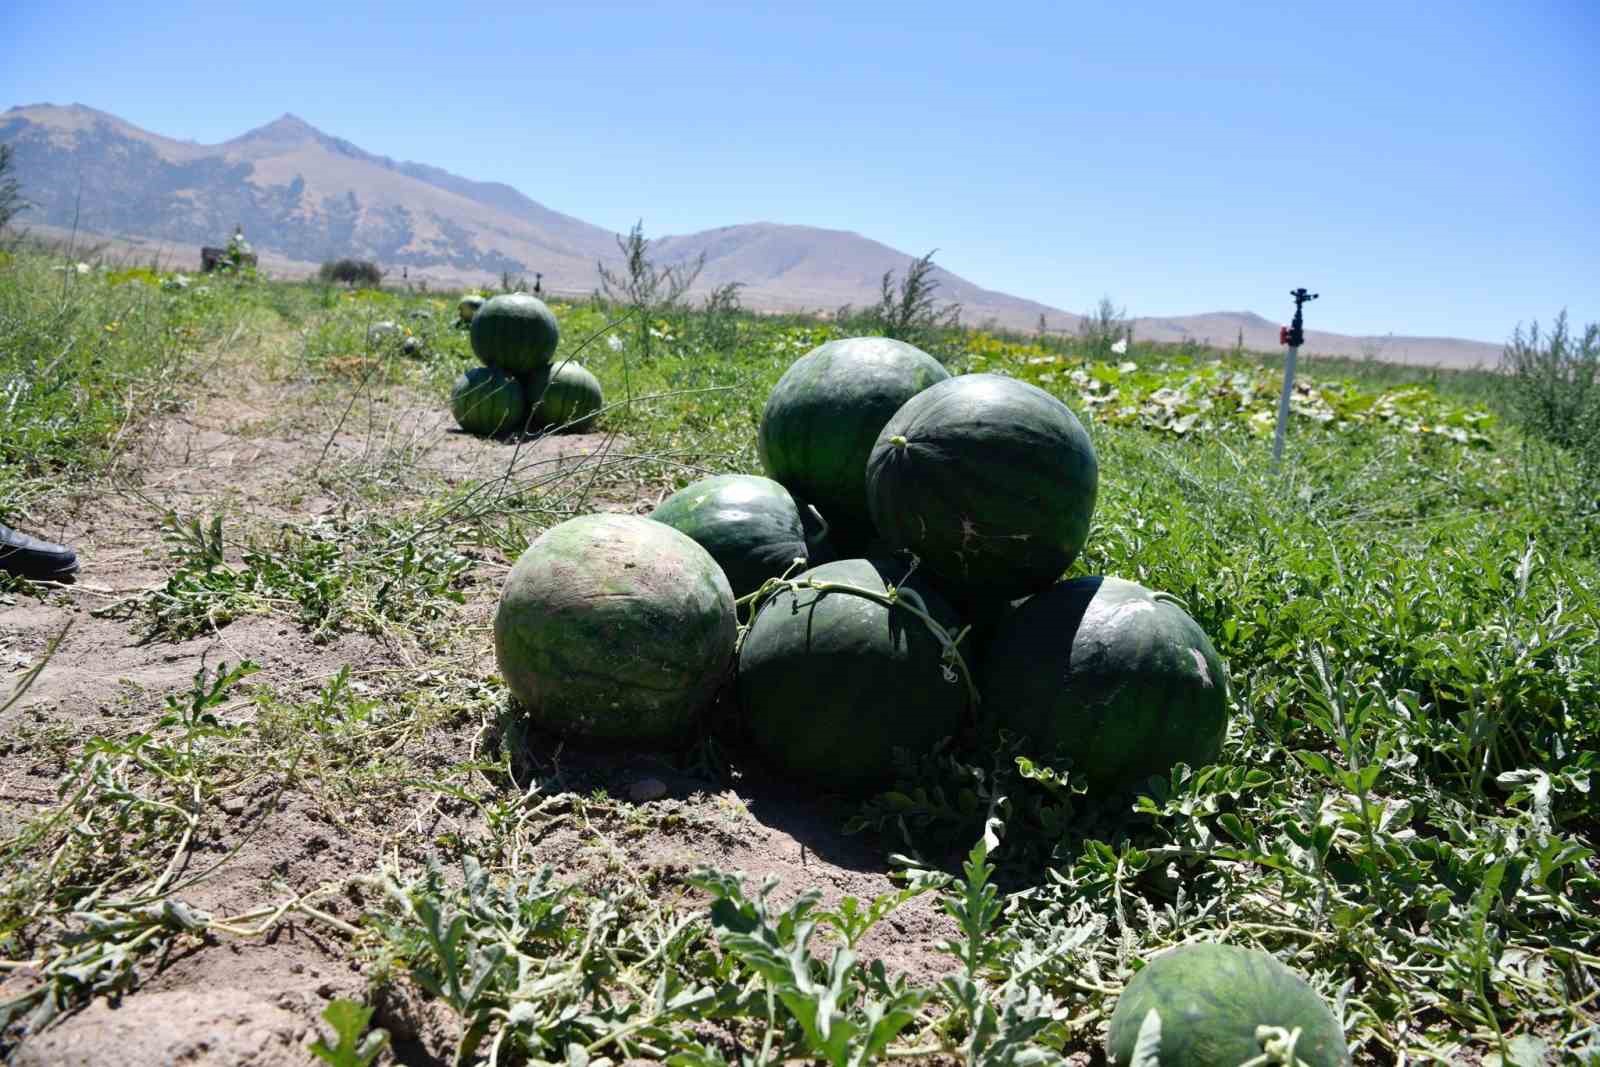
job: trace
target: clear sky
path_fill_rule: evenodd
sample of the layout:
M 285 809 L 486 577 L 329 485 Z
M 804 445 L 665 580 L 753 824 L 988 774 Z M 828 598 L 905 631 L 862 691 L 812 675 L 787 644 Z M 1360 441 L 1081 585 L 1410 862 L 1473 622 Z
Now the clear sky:
M 620 232 L 640 217 L 652 236 L 760 220 L 854 230 L 912 254 L 939 248 L 938 263 L 979 284 L 1079 312 L 1107 294 L 1137 316 L 1248 309 L 1285 320 L 1294 285 L 1322 291 L 1308 324 L 1342 332 L 1450 335 L 1502 342 L 1519 321 L 1547 320 L 1565 306 L 1579 323 L 1600 318 L 1600 2 L 1167 4 L 577 3 L 113 3 L 0 2 L 0 105 L 83 102 L 170 137 L 217 143 L 290 112 L 369 151 L 510 184 L 549 207 Z

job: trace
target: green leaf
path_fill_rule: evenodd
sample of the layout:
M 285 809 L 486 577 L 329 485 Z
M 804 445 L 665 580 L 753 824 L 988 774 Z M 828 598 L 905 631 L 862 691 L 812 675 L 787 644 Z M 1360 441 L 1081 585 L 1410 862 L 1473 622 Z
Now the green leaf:
M 1297 751 L 1293 755 L 1303 765 L 1321 775 L 1328 780 L 1334 782 L 1340 781 L 1344 773 L 1323 754 L 1309 751 Z
M 329 1046 L 320 1035 L 310 1045 L 311 1052 L 331 1067 L 369 1067 L 388 1044 L 389 1036 L 382 1028 L 363 1035 L 373 1013 L 373 1008 L 343 999 L 334 999 L 324 1011 L 321 1016 L 334 1030 L 337 1040 L 335 1045 Z
M 1137 1036 L 1129 1067 L 1160 1067 L 1161 1021 L 1158 1009 L 1151 1008 L 1142 1020 Z

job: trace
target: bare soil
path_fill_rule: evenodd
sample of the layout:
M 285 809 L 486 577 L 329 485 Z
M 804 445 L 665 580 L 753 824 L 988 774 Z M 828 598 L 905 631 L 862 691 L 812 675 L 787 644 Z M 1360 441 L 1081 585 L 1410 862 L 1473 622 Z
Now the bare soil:
M 83 566 L 79 581 L 38 598 L 20 595 L 0 604 L 0 694 L 7 694 L 70 623 L 59 648 L 28 693 L 0 717 L 0 834 L 7 835 L 57 800 L 59 780 L 86 738 L 148 730 L 163 712 L 166 695 L 186 692 L 197 670 L 250 659 L 262 667 L 249 684 L 282 700 L 308 699 L 344 666 L 379 693 L 401 690 L 429 666 L 405 643 L 348 632 L 318 641 L 280 614 L 248 615 L 192 641 L 142 641 L 135 621 L 90 613 L 163 582 L 174 564 L 163 536 L 163 516 L 225 515 L 232 530 L 311 522 L 351 502 L 318 477 L 339 470 L 376 478 L 398 461 L 394 478 L 454 484 L 501 470 L 513 445 L 459 435 L 441 404 L 391 391 L 341 405 L 307 384 L 259 377 L 196 397 L 191 407 L 152 426 L 107 479 L 59 501 L 43 532 L 76 546 Z M 366 963 L 352 941 L 326 927 L 290 919 L 259 938 L 193 937 L 159 958 L 144 961 L 135 992 L 71 1012 L 10 1050 L 18 1064 L 71 1063 L 254 1065 L 312 1063 L 307 1044 L 322 1026 L 317 1016 L 332 997 L 372 1000 Z M 703 862 L 781 880 L 780 896 L 817 886 L 830 901 L 891 891 L 880 846 L 840 832 L 843 812 L 800 792 L 747 776 L 730 787 L 683 774 L 667 759 L 646 753 L 565 756 L 552 749 L 530 753 L 536 761 L 565 759 L 573 780 L 606 788 L 622 804 L 645 778 L 666 786 L 639 834 L 598 836 L 574 825 L 557 826 L 538 843 L 536 857 L 572 879 L 620 858 L 633 869 L 673 875 Z M 217 915 L 239 915 L 323 885 L 341 887 L 377 872 L 383 856 L 424 857 L 442 833 L 469 831 L 472 814 L 440 805 L 437 793 L 397 791 L 371 810 L 343 812 L 313 791 L 262 784 L 207 814 L 181 875 L 221 865 L 180 894 L 186 903 Z M 900 910 L 862 948 L 925 983 L 947 969 L 930 946 L 952 930 L 934 904 L 925 897 Z M 489 677 L 494 670 L 489 621 L 509 559 L 485 550 L 467 586 L 447 658 L 454 668 Z M 397 1040 L 382 1062 L 433 1063 L 457 1036 L 447 1012 L 389 990 L 379 1016 Z M 575 435 L 524 444 L 535 461 L 576 462 L 607 445 L 603 435 Z M 441 766 L 473 756 L 476 722 L 430 732 L 431 757 Z M 359 891 L 337 891 L 320 906 L 348 922 L 359 918 Z M 0 1001 L 29 987 L 37 975 L 25 969 L 0 972 Z M 224 711 L 236 721 L 256 714 L 257 703 L 242 699 Z M 654 502 L 610 499 L 603 508 L 643 508 Z

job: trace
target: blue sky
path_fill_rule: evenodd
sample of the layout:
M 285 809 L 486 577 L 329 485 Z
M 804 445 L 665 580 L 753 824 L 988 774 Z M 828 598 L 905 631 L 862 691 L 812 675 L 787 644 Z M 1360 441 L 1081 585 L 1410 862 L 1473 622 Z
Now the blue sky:
M 1565 306 L 1577 322 L 1600 321 L 1600 5 L 1591 0 L 1519 4 L 793 4 L 764 14 L 744 4 L 534 4 L 513 12 L 494 4 L 336 4 L 281 0 L 272 5 L 73 3 L 10 0 L 0 14 L 0 105 L 83 102 L 165 135 L 216 143 L 289 112 L 370 151 L 511 184 L 552 208 L 619 231 L 641 217 L 651 236 L 766 220 L 854 230 L 913 254 L 939 248 L 938 262 L 977 283 L 1081 312 L 1107 294 L 1137 316 L 1247 309 L 1286 319 L 1289 289 L 1302 284 L 1322 292 L 1309 324 L 1343 332 L 1436 334 L 1502 342 L 1519 321 L 1547 320 Z

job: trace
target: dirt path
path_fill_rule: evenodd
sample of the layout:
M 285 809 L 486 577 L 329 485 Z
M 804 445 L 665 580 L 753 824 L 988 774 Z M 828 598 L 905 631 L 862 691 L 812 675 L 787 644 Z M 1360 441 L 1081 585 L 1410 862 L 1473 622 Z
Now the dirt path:
M 458 604 L 427 631 L 311 632 L 290 611 L 269 606 L 187 639 L 143 639 L 145 620 L 105 609 L 162 585 L 177 567 L 165 520 L 222 517 L 227 560 L 235 564 L 244 543 L 356 512 L 413 513 L 448 491 L 505 470 L 513 445 L 465 437 L 449 428 L 448 413 L 403 390 L 333 390 L 302 382 L 249 376 L 226 392 L 207 392 L 153 428 L 105 482 L 61 502 L 52 532 L 78 547 L 84 568 L 75 587 L 0 601 L 0 694 L 9 693 L 64 631 L 59 647 L 23 698 L 0 716 L 0 836 L 9 838 L 62 801 L 57 794 L 93 736 L 122 740 L 157 728 L 173 694 L 183 700 L 198 672 L 248 660 L 260 666 L 215 712 L 224 725 L 261 732 L 326 695 L 343 670 L 379 724 L 361 736 L 395 738 L 382 752 L 345 753 L 345 782 L 308 764 L 289 774 L 232 766 L 227 786 L 209 797 L 168 883 L 185 905 L 220 917 L 250 915 L 310 893 L 329 920 L 358 923 L 374 876 L 385 861 L 413 867 L 482 831 L 479 813 L 418 782 L 445 779 L 484 754 L 483 703 L 498 700 L 488 622 L 510 558 L 496 547 L 470 546 Z M 138 959 L 133 993 L 74 1008 L 12 1049 L 16 1063 L 306 1064 L 319 1013 L 332 997 L 372 1002 L 373 960 L 359 938 L 290 911 L 258 937 L 210 933 L 174 938 L 165 952 Z M 617 868 L 673 879 L 702 862 L 780 879 L 786 894 L 814 885 L 833 901 L 846 893 L 865 898 L 891 890 L 876 844 L 839 835 L 840 813 L 799 795 L 746 778 L 730 787 L 683 772 L 670 760 L 649 754 L 564 755 L 552 747 L 528 754 L 576 791 L 608 790 L 599 819 L 551 825 L 529 854 L 577 881 Z M 923 983 L 944 969 L 930 947 L 946 924 L 932 904 L 918 900 L 862 946 Z M 383 993 L 395 1047 L 381 1062 L 436 1063 L 454 1039 L 453 1021 L 438 1008 Z M 524 444 L 518 462 L 558 469 L 614 446 L 599 433 Z M 39 985 L 37 966 L 0 970 L 0 1003 Z M 72 919 L 46 911 L 36 961 Z M 601 506 L 624 510 L 634 503 L 614 492 Z

